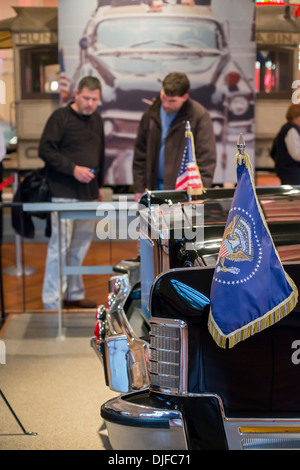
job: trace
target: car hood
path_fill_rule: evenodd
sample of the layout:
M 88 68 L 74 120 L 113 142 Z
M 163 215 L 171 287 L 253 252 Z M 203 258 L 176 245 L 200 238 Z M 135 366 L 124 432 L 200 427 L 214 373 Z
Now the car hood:
M 118 50 L 101 53 L 95 56 L 95 59 L 106 64 L 113 71 L 117 73 L 122 73 L 139 74 L 141 71 L 145 74 L 152 73 L 158 70 L 163 74 L 170 70 L 170 65 L 176 64 L 176 68 L 184 67 L 186 73 L 206 73 L 213 67 L 220 62 L 220 58 L 224 55 L 219 51 L 201 51 L 197 50 L 193 51 L 183 49 L 179 51 L 169 50 L 155 50 L 138 52 L 127 49 L 123 51 Z
M 164 51 L 163 53 L 155 51 L 139 53 L 126 50 L 126 52 L 115 51 L 115 52 L 100 54 L 89 58 L 93 65 L 97 70 L 105 84 L 102 95 L 103 105 L 109 105 L 114 101 L 118 101 L 118 107 L 125 108 L 130 104 L 131 108 L 135 105 L 138 109 L 145 104 L 149 105 L 161 90 L 161 83 L 168 72 L 175 69 L 184 71 L 189 76 L 191 84 L 191 88 L 200 88 L 208 84 L 213 84 L 216 75 L 216 71 L 223 60 L 223 55 L 219 53 L 208 55 L 197 52 L 194 53 L 188 52 L 177 53 Z M 127 96 L 126 102 L 121 98 Z

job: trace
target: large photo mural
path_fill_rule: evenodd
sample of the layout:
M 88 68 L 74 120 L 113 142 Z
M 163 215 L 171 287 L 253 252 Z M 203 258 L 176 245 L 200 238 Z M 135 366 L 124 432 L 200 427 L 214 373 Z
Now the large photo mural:
M 79 80 L 86 75 L 98 76 L 103 88 L 99 111 L 104 121 L 106 140 L 106 156 L 105 185 L 131 185 L 133 148 L 141 115 L 149 106 L 160 92 L 162 79 L 170 72 L 186 72 L 191 82 L 190 96 L 208 109 L 212 118 L 217 144 L 218 161 L 213 183 L 233 184 L 236 180 L 235 147 L 239 134 L 243 133 L 249 155 L 254 157 L 254 73 L 255 51 L 254 16 L 255 6 L 253 0 L 195 0 L 170 0 L 166 2 L 159 0 L 140 1 L 136 0 L 59 0 L 59 45 L 61 76 L 61 106 L 71 100 Z

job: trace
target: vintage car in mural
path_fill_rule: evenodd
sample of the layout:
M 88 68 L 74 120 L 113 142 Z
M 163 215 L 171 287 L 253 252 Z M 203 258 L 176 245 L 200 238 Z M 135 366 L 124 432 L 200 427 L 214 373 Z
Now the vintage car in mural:
M 101 415 L 105 422 L 113 449 L 189 450 L 194 449 L 300 449 L 300 403 L 300 328 L 299 303 L 285 319 L 229 349 L 222 349 L 214 341 L 208 330 L 207 322 L 209 310 L 210 287 L 233 194 L 232 189 L 210 189 L 196 202 L 189 202 L 185 192 L 149 192 L 141 198 L 146 208 L 140 211 L 141 234 L 140 245 L 140 259 L 124 260 L 115 266 L 115 274 L 110 281 L 108 306 L 99 306 L 95 332 L 91 344 L 102 362 L 107 385 L 121 395 L 101 405 Z M 274 188 L 256 188 L 259 202 L 285 269 L 300 288 L 300 187 L 278 187 Z M 176 231 L 179 226 L 184 228 L 184 235 Z M 169 208 L 176 208 L 171 219 Z
M 137 128 L 142 114 L 159 94 L 163 78 L 171 71 L 184 71 L 191 81 L 191 97 L 203 104 L 210 111 L 217 139 L 222 140 L 232 128 L 235 136 L 238 128 L 249 142 L 253 137 L 254 97 L 253 87 L 237 63 L 232 60 L 227 37 L 227 27 L 213 17 L 209 6 L 190 6 L 161 3 L 152 8 L 144 3 L 133 6 L 103 6 L 98 8 L 87 24 L 80 42 L 80 62 L 73 76 L 72 85 L 73 90 L 82 77 L 89 74 L 97 76 L 103 85 L 101 115 L 104 120 L 106 139 L 106 150 L 108 165 L 118 156 L 125 173 L 127 167 L 123 164 L 126 157 L 130 158 L 137 133 Z

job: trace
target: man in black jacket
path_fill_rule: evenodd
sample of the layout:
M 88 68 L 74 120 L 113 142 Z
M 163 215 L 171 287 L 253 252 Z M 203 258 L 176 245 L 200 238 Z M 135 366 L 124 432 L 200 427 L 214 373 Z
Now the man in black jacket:
M 64 107 L 57 109 L 50 117 L 46 125 L 40 142 L 39 157 L 45 161 L 47 168 L 48 180 L 53 202 L 70 202 L 102 200 L 102 193 L 104 158 L 104 135 L 102 119 L 96 111 L 100 101 L 101 87 L 99 80 L 93 77 L 86 77 L 81 80 L 75 93 L 75 101 Z M 66 260 L 69 265 L 81 265 L 88 250 L 94 234 L 94 220 L 72 220 L 68 219 L 61 224 L 62 240 L 62 263 Z M 57 248 L 57 234 L 56 217 L 52 216 L 52 233 L 48 247 L 42 298 L 46 309 L 58 309 L 59 289 L 57 270 L 58 257 Z M 83 282 L 80 275 L 74 275 L 63 278 L 64 307 L 94 308 L 97 304 L 84 298 L 85 294 Z

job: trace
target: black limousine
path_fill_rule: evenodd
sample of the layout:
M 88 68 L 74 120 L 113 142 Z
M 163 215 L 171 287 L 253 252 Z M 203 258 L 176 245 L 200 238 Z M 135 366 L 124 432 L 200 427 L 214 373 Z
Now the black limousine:
M 149 192 L 141 199 L 146 208 L 140 212 L 141 235 L 139 256 L 135 259 L 124 260 L 117 264 L 109 285 L 110 297 L 108 306 L 99 306 L 95 334 L 91 341 L 92 345 L 102 362 L 107 385 L 113 390 L 120 392 L 120 396 L 101 405 L 101 416 L 105 421 L 112 449 L 199 450 L 222 449 L 300 449 L 300 320 L 298 304 L 288 316 L 272 326 L 229 349 L 222 349 L 216 344 L 208 330 L 209 300 L 212 279 L 234 190 L 230 189 L 209 189 L 196 201 L 190 201 L 185 192 Z M 300 288 L 300 187 L 282 186 L 274 188 L 256 188 L 257 196 L 284 269 Z M 177 209 L 170 215 L 170 206 Z

